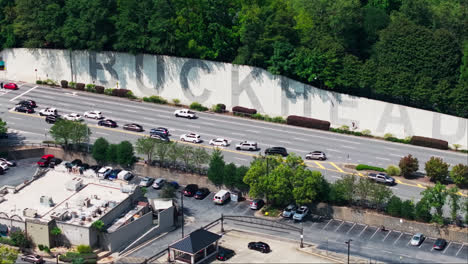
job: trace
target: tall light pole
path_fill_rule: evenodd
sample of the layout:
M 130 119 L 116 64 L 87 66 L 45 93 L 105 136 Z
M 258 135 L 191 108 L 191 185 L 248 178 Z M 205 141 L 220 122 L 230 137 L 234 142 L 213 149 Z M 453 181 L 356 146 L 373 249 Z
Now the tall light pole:
M 348 246 L 348 250 L 347 255 L 348 256 L 347 261 L 348 264 L 351 262 L 349 262 L 350 256 L 350 245 L 353 240 L 351 239 L 349 239 L 349 240 L 345 242 Z
M 184 238 L 184 209 L 183 198 L 184 196 L 183 191 L 180 191 L 181 197 L 181 204 L 182 220 L 181 230 L 182 232 L 182 238 Z

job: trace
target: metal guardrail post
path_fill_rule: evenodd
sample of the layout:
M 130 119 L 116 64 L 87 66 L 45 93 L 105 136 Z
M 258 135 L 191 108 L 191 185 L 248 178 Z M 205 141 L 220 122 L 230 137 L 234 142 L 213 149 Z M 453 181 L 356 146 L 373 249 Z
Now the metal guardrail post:
M 224 232 L 224 222 L 223 224 L 224 217 L 222 213 L 221 215 L 221 232 L 225 233 Z

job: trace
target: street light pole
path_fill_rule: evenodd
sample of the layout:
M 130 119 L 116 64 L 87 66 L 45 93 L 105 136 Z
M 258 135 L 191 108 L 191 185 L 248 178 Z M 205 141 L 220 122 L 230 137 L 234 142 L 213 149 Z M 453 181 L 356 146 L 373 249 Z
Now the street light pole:
M 347 263 L 349 264 L 350 262 L 349 263 L 350 255 L 350 245 L 353 240 L 351 239 L 349 239 L 349 240 L 345 242 L 348 246 L 348 250 L 347 255 L 348 259 L 347 257 Z
M 183 198 L 184 196 L 182 191 L 180 192 L 181 194 L 181 205 L 182 219 L 182 223 L 181 227 L 182 233 L 182 238 L 184 238 L 184 211 Z

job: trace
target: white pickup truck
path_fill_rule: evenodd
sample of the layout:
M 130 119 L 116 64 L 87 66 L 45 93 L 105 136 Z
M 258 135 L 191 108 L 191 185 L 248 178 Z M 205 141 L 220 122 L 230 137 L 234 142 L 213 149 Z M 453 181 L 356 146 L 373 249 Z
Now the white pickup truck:
M 50 116 L 52 115 L 57 116 L 58 114 L 57 110 L 55 109 L 57 108 L 46 108 L 39 111 L 39 113 L 40 116 Z
M 177 117 L 183 117 L 187 118 L 192 119 L 196 118 L 196 113 L 188 109 L 179 109 L 174 112 L 174 115 Z
M 390 185 L 394 185 L 395 183 L 395 179 L 389 176 L 385 173 L 379 172 L 381 173 L 370 173 L 368 174 L 368 178 L 375 181 L 375 182 L 382 183 Z

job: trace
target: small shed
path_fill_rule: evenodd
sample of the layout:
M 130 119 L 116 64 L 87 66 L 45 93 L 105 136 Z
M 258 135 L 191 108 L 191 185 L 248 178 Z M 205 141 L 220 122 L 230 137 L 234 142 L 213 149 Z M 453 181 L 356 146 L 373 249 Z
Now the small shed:
M 169 261 L 174 261 L 182 263 L 187 263 L 194 264 L 199 263 L 210 257 L 214 255 L 218 252 L 218 241 L 222 236 L 208 231 L 201 228 L 194 231 L 182 239 L 175 242 L 169 246 Z

